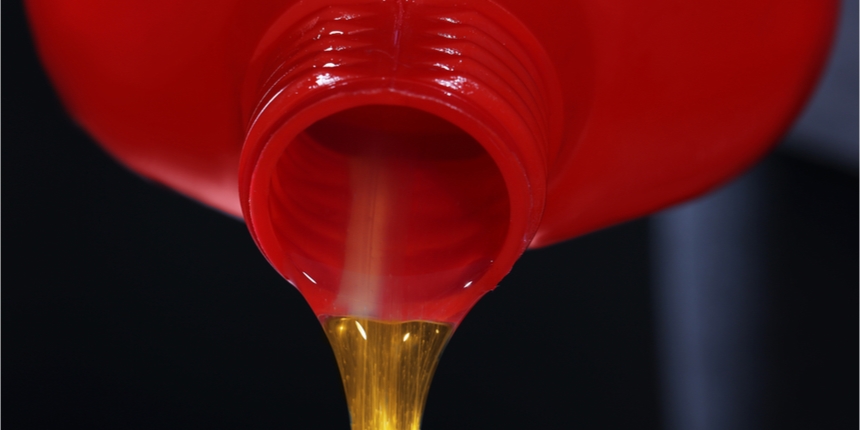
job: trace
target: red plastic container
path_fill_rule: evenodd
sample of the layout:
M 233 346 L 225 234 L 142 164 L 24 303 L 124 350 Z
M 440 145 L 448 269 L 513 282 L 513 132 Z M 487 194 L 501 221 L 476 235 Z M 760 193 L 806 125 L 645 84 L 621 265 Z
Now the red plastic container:
M 642 215 L 711 189 L 751 165 L 770 148 L 798 112 L 823 64 L 834 24 L 836 2 L 822 0 L 651 2 L 438 0 L 173 1 L 31 1 L 26 3 L 42 59 L 71 113 L 113 156 L 133 170 L 224 212 L 244 217 L 258 246 L 274 267 L 300 289 L 318 315 L 354 315 L 390 320 L 420 319 L 458 323 L 479 297 L 497 284 L 527 247 L 543 246 Z

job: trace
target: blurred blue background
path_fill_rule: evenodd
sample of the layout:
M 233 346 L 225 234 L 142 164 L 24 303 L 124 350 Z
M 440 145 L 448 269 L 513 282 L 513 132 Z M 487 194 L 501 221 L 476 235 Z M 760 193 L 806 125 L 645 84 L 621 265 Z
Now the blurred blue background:
M 845 0 L 831 57 L 813 98 L 779 147 L 777 153 L 740 178 L 717 191 L 654 216 L 652 222 L 653 282 L 660 355 L 664 418 L 668 429 L 856 428 L 856 409 L 851 421 L 844 413 L 857 406 L 856 395 L 841 398 L 858 382 L 856 371 L 848 366 L 857 363 L 857 278 L 837 274 L 856 272 L 857 257 L 858 89 L 858 2 Z

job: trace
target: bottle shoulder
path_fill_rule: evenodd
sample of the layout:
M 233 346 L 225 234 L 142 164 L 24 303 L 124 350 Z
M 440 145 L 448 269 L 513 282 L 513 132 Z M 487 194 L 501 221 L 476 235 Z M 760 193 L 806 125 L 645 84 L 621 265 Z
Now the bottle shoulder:
M 562 101 L 551 113 L 549 122 L 561 125 L 552 134 L 547 152 L 547 203 L 535 245 L 547 244 L 644 214 L 711 189 L 755 162 L 773 145 L 798 112 L 818 76 L 832 36 L 836 2 L 811 0 L 787 4 L 778 1 L 664 2 L 629 3 L 621 7 L 609 2 L 552 1 L 538 6 L 518 0 L 496 1 L 531 32 L 546 54 L 558 87 L 552 92 Z M 251 62 L 267 32 L 295 1 L 174 1 L 130 3 L 46 2 L 36 0 L 26 3 L 43 62 L 72 115 L 116 158 L 140 173 L 223 210 L 238 214 L 237 170 L 250 107 L 242 92 Z M 336 4 L 352 6 L 385 2 L 346 0 Z M 442 0 L 417 2 L 429 5 L 453 3 Z M 302 2 L 325 8 L 333 2 Z M 417 22 L 427 17 L 409 16 Z

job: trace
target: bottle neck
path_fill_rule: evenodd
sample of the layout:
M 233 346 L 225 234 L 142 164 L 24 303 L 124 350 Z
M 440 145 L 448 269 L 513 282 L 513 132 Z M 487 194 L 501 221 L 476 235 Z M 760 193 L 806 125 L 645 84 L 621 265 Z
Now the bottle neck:
M 244 216 L 255 241 L 274 267 L 304 293 L 317 314 L 336 312 L 386 319 L 423 319 L 457 322 L 480 296 L 501 280 L 530 242 L 539 224 L 545 197 L 547 166 L 561 126 L 551 122 L 551 113 L 560 111 L 559 91 L 548 60 L 535 38 L 513 17 L 490 1 L 472 2 L 470 8 L 454 7 L 448 2 L 369 1 L 338 5 L 309 1 L 287 10 L 267 33 L 253 59 L 243 96 L 247 103 L 248 132 L 241 157 L 240 190 Z M 299 221 L 287 202 L 325 192 L 321 181 L 306 192 L 285 190 L 304 186 L 301 177 L 280 178 L 303 169 L 327 170 L 323 183 L 340 175 L 346 183 L 357 184 L 355 160 L 345 164 L 330 151 L 342 154 L 366 152 L 380 153 L 381 144 L 362 149 L 364 136 L 393 143 L 385 148 L 411 145 L 441 148 L 443 144 L 423 144 L 428 138 L 451 143 L 461 138 L 476 143 L 487 155 L 501 179 L 507 215 L 502 238 L 492 251 L 487 267 L 452 299 L 446 294 L 429 295 L 422 312 L 386 311 L 370 297 L 360 310 L 334 306 L 345 287 L 326 288 L 316 300 L 306 290 L 320 288 L 318 280 L 305 269 L 323 261 L 323 265 L 349 267 L 349 258 L 334 245 L 326 249 L 308 250 L 316 240 L 297 238 L 313 229 L 313 217 L 338 212 L 335 202 Z M 318 222 L 346 231 L 341 239 L 345 244 L 355 242 L 355 230 L 376 230 L 333 215 Z M 373 199 L 394 195 L 395 188 L 373 187 Z M 396 148 L 392 160 L 414 159 L 418 151 L 406 156 Z M 354 189 L 346 200 L 356 212 L 358 196 Z M 370 171 L 376 179 L 387 167 L 374 164 Z M 291 231 L 285 224 L 304 224 L 303 228 Z M 438 155 L 430 156 L 454 159 L 465 155 Z M 413 160 L 419 170 L 431 165 Z M 466 145 L 448 145 L 456 152 Z M 443 170 L 450 164 L 432 164 Z M 365 300 L 349 296 L 354 304 Z

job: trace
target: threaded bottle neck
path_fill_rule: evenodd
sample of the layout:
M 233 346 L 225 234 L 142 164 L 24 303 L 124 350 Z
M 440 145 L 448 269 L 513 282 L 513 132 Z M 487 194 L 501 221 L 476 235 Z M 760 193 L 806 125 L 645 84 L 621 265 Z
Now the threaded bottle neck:
M 243 96 L 249 125 L 240 168 L 240 187 L 244 216 L 258 245 L 278 271 L 301 289 L 317 314 L 339 312 L 384 319 L 426 319 L 456 323 L 481 294 L 494 287 L 523 252 L 537 229 L 544 203 L 547 163 L 558 140 L 560 125 L 552 123 L 552 112 L 560 111 L 559 91 L 546 55 L 527 29 L 509 14 L 491 2 L 472 2 L 471 8 L 454 7 L 452 1 L 400 2 L 359 1 L 338 5 L 309 1 L 287 10 L 264 37 L 252 63 Z M 322 288 L 306 268 L 325 260 L 328 266 L 348 265 L 349 256 L 325 256 L 326 251 L 307 251 L 314 239 L 294 237 L 311 231 L 311 226 L 295 231 L 278 224 L 299 222 L 294 214 L 288 216 L 277 212 L 302 212 L 283 201 L 295 201 L 301 193 L 286 190 L 302 186 L 302 179 L 285 180 L 283 170 L 296 170 L 316 159 L 308 169 L 332 170 L 326 181 L 337 175 L 337 161 L 322 161 L 335 146 L 343 153 L 361 151 L 359 143 L 342 142 L 367 132 L 381 140 L 420 147 L 427 136 L 449 142 L 464 140 L 462 146 L 449 145 L 455 153 L 474 142 L 494 164 L 503 190 L 507 216 L 497 249 L 480 251 L 490 255 L 485 269 L 465 270 L 468 286 L 455 291 L 427 294 L 421 311 L 402 311 L 404 303 L 423 295 L 406 293 L 392 300 L 400 304 L 380 305 L 376 297 L 348 298 L 353 302 L 368 302 L 362 310 L 336 308 L 345 287 L 328 287 L 314 300 L 305 290 Z M 340 130 L 354 130 L 352 136 L 340 135 L 327 144 L 324 129 L 328 123 Z M 330 231 L 357 229 L 349 220 L 332 221 Z M 473 255 L 440 271 L 477 264 Z M 373 121 L 367 112 L 385 112 L 390 121 Z M 319 149 L 301 148 L 295 143 L 315 140 Z M 333 203 L 320 212 L 337 212 Z M 286 152 L 294 155 L 291 162 L 283 161 Z M 484 169 L 480 161 L 469 169 Z M 427 144 L 425 150 L 446 146 Z M 319 232 L 319 237 L 332 237 L 331 233 Z M 348 232 L 341 240 L 349 243 Z M 477 235 L 477 241 L 490 241 Z

